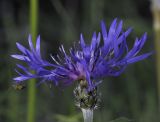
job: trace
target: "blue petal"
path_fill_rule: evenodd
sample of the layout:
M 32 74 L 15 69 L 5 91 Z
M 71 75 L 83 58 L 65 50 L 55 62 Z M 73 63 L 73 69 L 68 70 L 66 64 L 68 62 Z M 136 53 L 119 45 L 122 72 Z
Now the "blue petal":
M 19 64 L 17 64 L 17 68 L 18 67 L 23 70 L 26 74 L 31 76 L 32 74 L 23 66 Z
M 40 34 L 37 38 L 36 47 L 36 51 L 39 57 L 41 57 L 40 50 Z
M 80 43 L 82 48 L 85 48 L 86 45 L 84 41 L 83 35 L 81 33 L 80 38 Z
M 17 47 L 22 53 L 26 54 L 26 50 L 27 50 L 25 47 L 18 43 L 16 43 Z
M 114 19 L 110 27 L 108 35 L 108 39 L 111 41 L 112 36 L 115 34 L 117 23 L 117 19 Z
M 101 28 L 103 37 L 104 43 L 106 43 L 107 37 L 107 31 L 105 26 L 105 22 L 103 21 L 101 21 Z
M 101 39 L 101 33 L 99 31 L 97 39 L 97 45 L 98 47 Z
M 26 56 L 15 54 L 17 55 L 11 55 L 11 57 L 21 60 L 26 61 L 30 61 L 30 59 Z
M 22 81 L 30 79 L 30 77 L 22 76 L 18 76 L 20 77 L 13 78 L 13 80 L 18 81 Z
M 91 48 L 90 46 L 91 50 L 94 50 L 96 46 L 97 42 L 96 43 L 97 39 L 96 36 L 96 32 L 94 32 L 92 37 Z
M 119 44 L 122 43 L 124 36 L 125 38 L 131 33 L 132 29 L 133 28 L 130 28 L 120 36 L 119 37 L 117 40 L 118 45 Z
M 116 31 L 116 35 L 117 37 L 120 33 L 122 29 L 123 23 L 122 19 L 119 23 L 119 24 Z
M 129 64 L 137 62 L 146 58 L 153 54 L 153 52 L 149 52 L 151 53 L 148 53 L 138 56 L 135 57 L 127 60 L 128 65 Z
M 34 50 L 33 42 L 32 44 L 32 38 L 30 34 L 28 38 L 29 46 L 32 52 L 36 52 Z

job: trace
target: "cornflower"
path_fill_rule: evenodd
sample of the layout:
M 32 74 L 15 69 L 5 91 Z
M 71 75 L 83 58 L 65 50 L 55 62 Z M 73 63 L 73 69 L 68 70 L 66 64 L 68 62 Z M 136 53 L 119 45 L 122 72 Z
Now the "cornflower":
M 25 48 L 25 47 L 18 43 L 16 43 L 17 47 L 21 52 L 22 54 L 18 54 L 12 55 L 12 57 L 20 60 L 26 63 L 28 66 L 24 66 L 17 63 L 17 67 L 21 69 L 23 73 L 16 70 L 16 72 L 20 75 L 14 79 L 15 83 L 20 84 L 18 83 L 25 82 L 23 81 L 34 78 L 40 79 L 39 80 L 38 84 L 45 83 L 52 83 L 56 86 L 68 86 L 77 81 L 77 85 L 74 90 L 76 105 L 82 109 L 83 113 L 86 113 L 89 109 L 89 111 L 93 111 L 98 106 L 99 100 L 99 95 L 97 92 L 97 86 L 101 83 L 103 78 L 110 76 L 119 76 L 126 68 L 130 64 L 137 62 L 146 58 L 152 54 L 152 52 L 146 53 L 139 55 L 138 54 L 142 48 L 147 38 L 147 34 L 145 32 L 140 38 L 136 38 L 133 47 L 129 50 L 126 40 L 128 36 L 132 30 L 132 28 L 127 29 L 126 31 L 122 31 L 123 21 L 118 22 L 115 18 L 110 26 L 108 33 L 104 22 L 105 21 L 101 21 L 101 32 L 98 33 L 94 32 L 90 44 L 85 44 L 84 38 L 82 34 L 80 34 L 80 39 L 79 43 L 74 45 L 73 47 L 69 49 L 69 54 L 67 54 L 62 44 L 59 48 L 59 53 L 55 56 L 51 56 L 53 62 L 49 62 L 43 59 L 40 52 L 40 36 L 38 36 L 35 49 L 31 39 L 31 34 L 28 39 L 30 49 Z M 92 116 L 94 112 L 90 112 L 90 116 Z M 92 121 L 92 117 L 90 117 L 90 121 Z M 87 116 L 86 114 L 83 115 Z

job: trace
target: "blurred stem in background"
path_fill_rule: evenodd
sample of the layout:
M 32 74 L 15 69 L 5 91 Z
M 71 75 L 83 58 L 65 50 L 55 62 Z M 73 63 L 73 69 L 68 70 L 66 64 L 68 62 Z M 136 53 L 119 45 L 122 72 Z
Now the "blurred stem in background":
M 160 113 L 160 1 L 158 0 L 152 0 L 152 6 L 153 20 L 154 18 L 153 23 L 155 34 L 155 44 L 156 56 L 156 60 L 157 76 L 157 85 L 158 95 L 158 99 L 159 111 Z
M 73 13 L 75 12 L 73 10 L 72 13 L 73 11 L 72 15 L 71 13 L 68 9 L 63 6 L 60 0 L 51 0 L 53 6 L 57 13 L 61 18 L 63 22 L 63 26 L 64 26 L 62 30 L 62 39 L 59 40 L 64 40 L 64 39 L 67 41 L 63 41 L 63 43 L 67 48 L 69 45 L 68 41 L 69 42 L 71 40 L 75 39 L 76 31 L 75 27 L 74 26 L 74 21 L 75 21 L 74 19 L 75 17 Z
M 32 81 L 31 79 L 28 85 L 28 110 L 27 121 L 30 122 L 35 122 L 35 109 L 36 103 L 35 105 L 36 96 L 35 81 L 33 78 Z M 32 39 L 35 46 L 36 41 L 37 31 L 38 20 L 37 22 L 38 18 L 38 0 L 30 0 L 30 31 L 32 35 Z

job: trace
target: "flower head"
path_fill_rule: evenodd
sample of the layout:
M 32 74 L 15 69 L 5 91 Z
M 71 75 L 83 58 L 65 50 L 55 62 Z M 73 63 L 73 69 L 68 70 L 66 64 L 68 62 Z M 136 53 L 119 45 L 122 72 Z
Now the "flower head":
M 50 56 L 53 60 L 52 63 L 42 59 L 40 52 L 40 37 L 37 38 L 36 49 L 34 47 L 31 40 L 31 36 L 28 38 L 30 50 L 24 47 L 18 43 L 17 44 L 18 49 L 22 52 L 22 55 L 12 55 L 12 57 L 23 61 L 29 66 L 26 67 L 18 64 L 17 66 L 24 72 L 23 74 L 17 71 L 20 76 L 13 79 L 17 82 L 21 82 L 33 78 L 37 78 L 41 79 L 40 83 L 51 81 L 56 85 L 64 85 L 64 86 L 72 84 L 74 81 L 78 81 L 83 84 L 85 88 L 86 88 L 90 91 L 96 87 L 101 81 L 102 77 L 113 76 L 119 76 L 129 64 L 137 62 L 146 58 L 152 54 L 151 52 L 140 55 L 138 55 L 143 46 L 145 42 L 147 37 L 146 33 L 140 38 L 135 40 L 133 47 L 129 50 L 126 40 L 132 29 L 130 28 L 123 32 L 122 28 L 123 22 L 117 22 L 116 18 L 112 23 L 110 27 L 108 33 L 105 26 L 103 20 L 101 23 L 101 28 L 102 32 L 97 35 L 94 31 L 90 44 L 85 44 L 84 38 L 82 34 L 80 36 L 80 40 L 78 44 L 73 46 L 69 51 L 71 53 L 67 54 L 62 44 L 59 49 L 60 53 L 56 56 Z M 35 70 L 34 74 L 30 71 Z

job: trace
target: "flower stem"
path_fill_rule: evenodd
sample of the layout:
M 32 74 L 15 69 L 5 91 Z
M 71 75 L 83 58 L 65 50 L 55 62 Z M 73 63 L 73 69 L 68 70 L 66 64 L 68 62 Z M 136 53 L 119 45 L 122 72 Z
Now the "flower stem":
M 35 118 L 36 113 L 35 109 L 36 101 L 36 93 L 35 84 L 35 80 L 33 79 L 31 80 L 30 81 L 28 85 L 28 105 L 27 118 L 27 122 L 35 122 L 36 119 Z M 38 0 L 30 0 L 30 31 L 32 35 L 32 39 L 35 46 L 36 41 L 38 21 Z
M 93 110 L 89 109 L 85 109 L 81 108 L 83 114 L 84 122 L 93 122 Z

